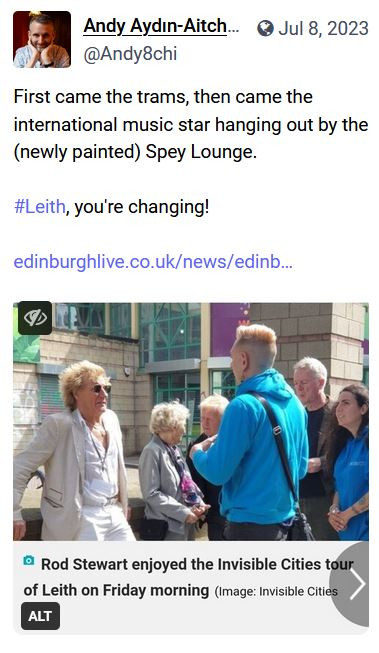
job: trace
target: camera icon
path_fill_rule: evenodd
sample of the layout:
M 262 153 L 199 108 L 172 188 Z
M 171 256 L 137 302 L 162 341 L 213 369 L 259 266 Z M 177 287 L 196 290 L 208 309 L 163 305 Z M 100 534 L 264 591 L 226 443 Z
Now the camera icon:
M 23 565 L 30 566 L 31 566 L 35 564 L 35 560 L 34 556 L 30 555 L 25 555 L 23 558 Z

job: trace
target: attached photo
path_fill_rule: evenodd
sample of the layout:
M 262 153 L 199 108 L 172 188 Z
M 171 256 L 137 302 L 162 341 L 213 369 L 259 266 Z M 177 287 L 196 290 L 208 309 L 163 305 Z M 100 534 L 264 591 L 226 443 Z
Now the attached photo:
M 43 318 L 47 301 L 31 308 L 23 302 L 13 307 L 14 471 L 14 540 L 81 541 L 297 541 L 368 541 L 369 529 L 369 305 L 363 303 L 53 303 L 48 329 Z

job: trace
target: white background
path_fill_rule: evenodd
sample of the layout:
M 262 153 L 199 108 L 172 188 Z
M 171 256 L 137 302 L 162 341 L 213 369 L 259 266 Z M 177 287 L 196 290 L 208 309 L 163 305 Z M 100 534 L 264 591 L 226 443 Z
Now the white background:
M 203 3 L 141 2 L 135 5 L 116 2 L 49 3 L 50 10 L 72 10 L 72 67 L 66 70 L 15 70 L 12 65 L 12 13 L 29 7 L 4 1 L 1 10 L 3 33 L 1 42 L 2 106 L 2 216 L 1 261 L 2 287 L 1 320 L 3 339 L 2 373 L 4 402 L 2 450 L 3 472 L 3 514 L 10 516 L 12 406 L 11 302 L 29 298 L 56 301 L 252 301 L 369 301 L 372 334 L 376 325 L 375 260 L 376 255 L 374 186 L 377 163 L 374 153 L 374 97 L 377 30 L 370 2 L 335 1 L 331 3 L 271 2 L 247 4 L 239 1 Z M 46 118 L 90 115 L 143 118 L 148 110 L 136 105 L 90 107 L 79 105 L 12 105 L 13 88 L 72 90 L 101 90 L 102 86 L 126 90 L 192 91 L 203 87 L 215 91 L 252 90 L 286 91 L 293 88 L 314 93 L 313 105 L 230 106 L 151 107 L 150 117 L 222 116 L 230 119 L 326 117 L 334 120 L 349 116 L 370 121 L 370 134 L 256 136 L 228 135 L 180 136 L 176 134 L 145 135 L 132 140 L 182 145 L 193 141 L 204 145 L 256 145 L 258 159 L 249 163 L 199 161 L 132 164 L 123 161 L 65 164 L 43 161 L 15 163 L 12 153 L 16 138 L 10 127 L 13 116 Z M 208 272 L 201 270 L 152 274 L 147 271 L 77 273 L 13 270 L 13 257 L 52 251 L 59 256 L 102 252 L 110 256 L 149 256 L 183 251 L 187 256 L 225 256 L 233 252 L 243 256 L 273 252 L 293 265 L 293 270 Z M 43 216 L 15 216 L 13 206 L 18 196 L 41 200 L 59 198 L 68 201 L 112 199 L 122 201 L 142 197 L 148 201 L 210 198 L 210 213 L 204 218 L 93 216 L 77 219 Z M 113 18 L 151 20 L 159 16 L 178 21 L 187 16 L 211 18 L 219 16 L 241 32 L 224 38 L 116 39 L 80 37 L 86 19 L 105 20 Z M 255 24 L 267 18 L 278 24 L 316 19 L 324 26 L 331 19 L 370 19 L 370 38 L 348 37 L 259 37 Z M 83 48 L 100 42 L 114 48 L 177 44 L 178 62 L 169 64 L 83 63 Z M 2 521 L 3 608 L 3 636 L 11 637 L 13 650 L 20 650 L 31 643 L 12 632 L 10 529 Z M 23 134 L 24 143 L 104 143 L 131 140 L 128 135 L 58 135 Z M 215 637 L 211 644 L 206 638 L 148 639 L 149 645 L 159 649 L 171 644 L 186 649 L 211 645 L 224 650 L 234 645 L 232 639 Z M 375 587 L 373 591 L 371 629 L 362 641 L 340 636 L 329 643 L 351 651 L 361 644 L 371 650 L 376 627 Z M 316 637 L 273 639 L 273 646 L 296 645 L 317 649 L 324 644 Z M 375 394 L 375 339 L 372 335 L 370 357 L 371 386 Z M 118 642 L 89 637 L 88 643 L 95 651 Z M 71 645 L 71 638 L 54 635 L 57 651 Z M 258 636 L 236 640 L 240 646 L 263 645 Z M 376 506 L 372 512 L 371 545 L 375 551 Z M 142 646 L 141 637 L 128 637 L 127 646 Z M 322 624 L 315 613 L 315 632 L 322 634 Z M 195 636 L 197 616 L 190 622 Z M 44 645 L 38 635 L 32 645 Z M 372 555 L 372 574 L 375 578 L 375 559 Z

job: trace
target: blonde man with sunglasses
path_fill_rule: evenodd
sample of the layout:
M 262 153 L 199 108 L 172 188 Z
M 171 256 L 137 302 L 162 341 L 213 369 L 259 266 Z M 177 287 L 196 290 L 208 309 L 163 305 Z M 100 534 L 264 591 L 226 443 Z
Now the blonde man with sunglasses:
M 123 454 L 121 429 L 116 414 L 106 407 L 111 386 L 103 368 L 88 361 L 81 361 L 66 368 L 60 376 L 60 390 L 67 410 L 47 417 L 36 435 L 26 449 L 14 459 L 14 540 L 21 540 L 27 529 L 22 517 L 20 505 L 23 494 L 31 474 L 43 465 L 46 472 L 41 503 L 41 511 L 43 519 L 42 540 L 114 540 L 131 541 L 135 539 L 126 517 L 128 508 L 126 475 Z

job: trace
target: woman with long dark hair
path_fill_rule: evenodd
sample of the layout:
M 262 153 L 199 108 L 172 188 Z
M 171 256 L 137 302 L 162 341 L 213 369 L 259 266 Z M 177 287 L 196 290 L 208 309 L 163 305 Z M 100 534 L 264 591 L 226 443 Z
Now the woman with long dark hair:
M 335 410 L 336 421 L 331 440 L 330 461 L 334 477 L 336 491 L 328 516 L 330 524 L 338 533 L 340 540 L 369 540 L 369 408 L 369 397 L 368 390 L 363 384 L 352 384 L 344 388 L 339 395 Z

